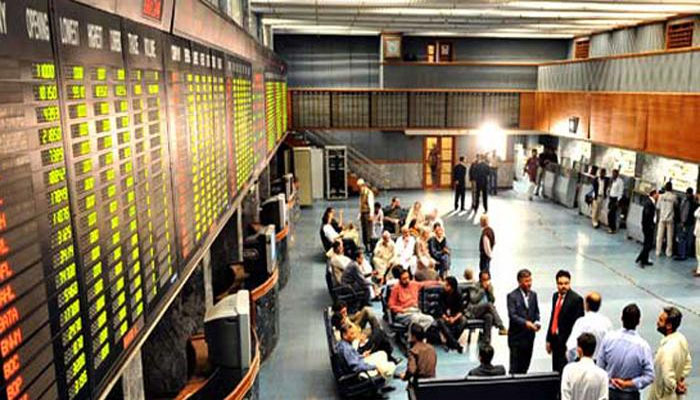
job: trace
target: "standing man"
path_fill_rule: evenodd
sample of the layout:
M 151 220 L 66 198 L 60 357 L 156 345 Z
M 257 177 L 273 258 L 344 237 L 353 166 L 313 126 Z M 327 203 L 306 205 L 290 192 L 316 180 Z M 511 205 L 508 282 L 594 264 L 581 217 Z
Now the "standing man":
M 529 179 L 529 183 L 527 192 L 528 194 L 528 200 L 532 201 L 533 197 L 533 193 L 537 185 L 537 179 L 539 163 L 537 153 L 537 149 L 532 149 L 531 156 L 527 161 L 524 168 L 524 171 L 527 175 Z
M 584 303 L 586 311 L 585 315 L 576 320 L 573 327 L 567 343 L 567 358 L 569 362 L 575 362 L 577 355 L 577 339 L 581 334 L 586 333 L 592 334 L 595 338 L 597 343 L 595 351 L 592 357 L 594 361 L 597 360 L 601 344 L 608 332 L 612 330 L 612 324 L 608 317 L 598 312 L 602 301 L 600 294 L 596 292 L 590 292 L 586 297 Z
M 357 182 L 360 188 L 359 206 L 360 210 L 360 216 L 363 242 L 365 249 L 371 249 L 373 227 L 374 209 L 374 195 L 372 191 L 361 177 Z
M 519 286 L 507 295 L 507 303 L 509 318 L 508 343 L 510 351 L 510 360 L 509 373 L 527 373 L 531 360 L 535 336 L 535 333 L 541 329 L 539 307 L 536 293 L 531 290 L 532 284 L 531 272 L 527 269 L 523 269 L 518 272 L 517 277 Z
M 650 400 L 670 400 L 682 398 L 686 394 L 687 389 L 685 380 L 691 371 L 692 366 L 688 343 L 684 335 L 677 331 L 681 323 L 682 313 L 675 307 L 665 307 L 659 316 L 657 322 L 657 331 L 664 336 L 655 355 L 654 364 L 655 380 L 651 387 L 648 398 Z
M 636 259 L 636 263 L 642 268 L 652 265 L 648 258 L 654 242 L 654 236 L 656 209 L 655 203 L 659 196 L 657 190 L 651 190 L 648 197 L 642 198 L 642 204 L 643 208 L 642 215 L 642 229 L 644 238 L 642 250 Z
M 455 196 L 454 207 L 455 211 L 465 211 L 465 200 L 467 169 L 464 156 L 459 157 L 459 163 L 454 167 L 453 172 L 453 176 L 455 188 Z
M 474 169 L 474 178 L 476 189 L 474 200 L 472 207 L 474 214 L 478 213 L 480 195 L 483 199 L 484 213 L 488 213 L 488 181 L 490 172 L 490 168 L 485 161 L 483 156 L 478 156 L 476 164 L 471 167 Z
M 476 182 L 475 178 L 476 166 L 478 164 L 480 155 L 476 154 L 475 158 L 469 166 L 468 175 L 470 183 L 471 196 L 472 212 L 474 212 L 474 205 L 476 202 Z
M 619 170 L 613 168 L 610 186 L 608 208 L 608 233 L 613 234 L 617 232 L 617 220 L 618 218 L 617 213 L 619 202 L 624 194 L 624 181 L 619 176 Z
M 600 211 L 601 206 L 604 199 L 608 190 L 609 180 L 606 176 L 606 168 L 601 168 L 599 172 L 599 177 L 592 182 L 593 187 L 592 192 L 592 207 L 591 212 L 592 224 L 595 229 L 599 228 L 599 223 L 598 219 Z
M 666 257 L 672 257 L 673 253 L 675 208 L 676 206 L 677 198 L 673 191 L 672 183 L 669 181 L 664 186 L 664 193 L 658 197 L 657 208 L 659 211 L 659 215 L 656 242 L 656 254 L 657 258 L 660 256 L 663 245 L 664 235 L 666 238 Z
M 428 159 L 431 177 L 431 181 L 433 189 L 439 188 L 439 159 L 440 157 L 438 147 L 436 144 L 431 149 L 429 153 Z
M 688 255 L 692 254 L 693 236 L 693 230 L 695 223 L 695 219 L 694 215 L 697 205 L 693 189 L 691 187 L 687 188 L 685 196 L 682 200 L 679 209 L 679 214 L 680 218 L 678 226 L 678 255 L 676 260 L 683 260 L 687 259 Z
M 489 191 L 491 195 L 497 195 L 498 177 L 498 165 L 499 161 L 495 150 L 493 150 L 490 155 L 488 159 L 489 173 Z
M 636 304 L 629 304 L 623 309 L 622 316 L 623 329 L 610 332 L 606 335 L 600 349 L 597 365 L 608 372 L 610 400 L 639 400 L 641 390 L 652 383 L 654 379 L 654 373 L 652 355 L 650 346 L 635 330 L 641 320 L 641 312 Z
M 479 245 L 480 262 L 479 262 L 480 272 L 490 272 L 490 264 L 492 257 L 492 252 L 495 245 L 495 234 L 493 230 L 489 225 L 489 220 L 488 215 L 482 215 L 480 218 L 480 225 L 482 229 Z
M 597 342 L 595 336 L 589 333 L 583 333 L 577 339 L 577 347 L 576 351 L 578 355 L 579 361 L 567 365 L 563 370 L 561 384 L 561 400 L 608 400 L 608 377 L 606 371 L 597 366 L 592 358 Z
M 409 343 L 412 345 L 408 352 L 408 361 L 406 371 L 401 375 L 401 379 L 410 382 L 419 378 L 434 378 L 435 374 L 437 359 L 436 353 L 434 347 L 426 342 L 424 329 L 420 325 L 412 324 L 410 330 L 410 334 Z
M 552 300 L 552 312 L 547 333 L 546 348 L 548 354 L 552 354 L 552 370 L 561 373 L 567 362 L 566 355 L 566 344 L 576 320 L 584 315 L 583 299 L 575 291 L 571 290 L 570 282 L 571 278 L 570 273 L 565 270 L 559 270 L 556 275 L 557 292 L 554 293 Z

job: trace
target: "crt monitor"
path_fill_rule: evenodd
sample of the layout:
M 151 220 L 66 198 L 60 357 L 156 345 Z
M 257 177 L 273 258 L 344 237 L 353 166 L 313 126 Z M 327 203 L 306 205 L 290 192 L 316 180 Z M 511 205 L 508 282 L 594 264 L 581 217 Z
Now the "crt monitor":
M 207 311 L 204 321 L 205 336 L 208 347 L 209 359 L 214 366 L 236 369 L 246 369 L 250 367 L 251 357 L 251 331 L 249 291 L 241 290 L 233 294 L 225 297 Z
M 264 269 L 268 275 L 273 273 L 276 266 L 276 237 L 274 225 L 267 225 L 255 234 L 245 238 L 243 256 L 246 270 L 255 272 Z
M 260 219 L 263 224 L 273 224 L 278 232 L 284 229 L 287 224 L 287 209 L 286 198 L 284 194 L 280 193 L 271 197 L 264 201 L 261 205 Z

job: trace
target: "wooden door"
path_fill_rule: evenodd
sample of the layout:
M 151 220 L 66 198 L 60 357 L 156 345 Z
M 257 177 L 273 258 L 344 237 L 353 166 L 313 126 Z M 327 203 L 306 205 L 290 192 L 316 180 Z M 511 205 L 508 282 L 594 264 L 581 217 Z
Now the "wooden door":
M 454 161 L 455 148 L 454 147 L 454 137 L 448 136 L 429 136 L 424 139 L 423 188 L 449 189 L 452 185 L 452 169 Z M 437 160 L 437 169 L 430 166 Z

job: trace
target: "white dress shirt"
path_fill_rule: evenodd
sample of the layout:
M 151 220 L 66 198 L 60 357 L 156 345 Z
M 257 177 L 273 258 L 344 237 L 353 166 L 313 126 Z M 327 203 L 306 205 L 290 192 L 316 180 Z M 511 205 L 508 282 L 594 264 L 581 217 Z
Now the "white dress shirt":
M 700 238 L 700 207 L 698 207 L 695 212 L 694 215 L 694 216 L 696 219 L 695 227 L 694 230 L 694 234 L 696 238 Z
M 675 400 L 683 397 L 676 395 L 675 391 L 680 378 L 686 378 L 690 373 L 692 366 L 691 359 L 686 338 L 679 331 L 664 337 L 661 341 L 654 359 L 654 365 L 655 379 L 650 388 L 648 400 Z
M 624 193 L 624 181 L 620 178 L 618 176 L 618 178 L 612 181 L 609 193 L 609 197 L 611 197 L 615 198 L 619 200 L 621 199 Z
M 577 357 L 576 350 L 578 337 L 583 333 L 590 333 L 594 335 L 596 339 L 596 348 L 592 359 L 597 359 L 600 347 L 606 334 L 612 329 L 612 324 L 608 317 L 596 312 L 587 311 L 584 316 L 579 318 L 575 322 L 568 340 L 567 341 L 567 358 L 569 362 L 573 362 Z
M 566 365 L 562 373 L 561 386 L 561 400 L 608 400 L 608 375 L 606 371 L 596 365 L 590 357 L 582 357 L 580 361 Z
M 328 241 L 332 243 L 333 242 L 339 237 L 339 235 L 336 230 L 335 230 L 331 224 L 325 224 L 323 227 L 323 232 Z

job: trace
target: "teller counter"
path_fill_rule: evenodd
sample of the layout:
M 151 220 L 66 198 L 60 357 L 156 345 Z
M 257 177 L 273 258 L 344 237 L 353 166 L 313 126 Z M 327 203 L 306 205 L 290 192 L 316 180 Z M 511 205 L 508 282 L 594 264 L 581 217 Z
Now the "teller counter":
M 626 232 L 627 238 L 635 240 L 639 242 L 643 242 L 644 238 L 641 221 L 642 221 L 643 205 L 636 203 L 630 203 L 626 221 Z
M 291 269 L 289 261 L 289 246 L 290 230 L 291 220 L 285 227 L 285 228 L 276 234 L 276 255 L 279 273 L 279 290 L 282 290 L 287 284 L 291 273 Z
M 544 175 L 542 179 L 542 192 L 544 197 L 554 201 L 554 189 L 556 182 L 558 174 L 554 171 L 549 170 L 545 170 Z
M 277 267 L 267 280 L 251 291 L 251 300 L 254 305 L 254 312 L 251 317 L 254 322 L 255 329 L 260 345 L 261 360 L 266 360 L 276 346 L 279 338 L 279 267 Z
M 259 389 L 258 376 L 260 371 L 261 359 L 260 344 L 257 336 L 254 331 L 253 338 L 255 344 L 253 350 L 254 354 L 249 368 L 243 371 L 224 368 L 216 368 L 209 377 L 205 378 L 193 379 L 185 386 L 175 398 L 175 400 L 209 400 L 213 399 L 236 400 L 257 400 L 259 395 Z
M 553 200 L 560 204 L 570 208 L 575 208 L 577 189 L 578 173 L 574 171 L 571 171 L 567 174 L 561 174 L 556 177 L 553 192 Z

